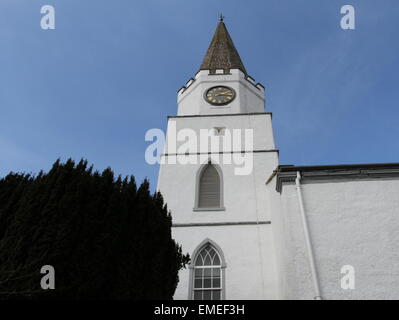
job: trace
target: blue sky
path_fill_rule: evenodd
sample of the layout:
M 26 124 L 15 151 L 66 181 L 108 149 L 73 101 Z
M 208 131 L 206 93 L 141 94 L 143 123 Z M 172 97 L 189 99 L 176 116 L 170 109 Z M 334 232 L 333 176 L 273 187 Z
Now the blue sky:
M 11 171 L 37 172 L 41 169 L 47 170 L 57 158 L 87 158 L 99 171 L 110 165 L 118 175 L 134 174 L 139 181 L 148 176 L 154 188 L 159 167 L 145 164 L 144 153 L 148 143 L 144 141 L 145 132 L 151 128 L 165 129 L 167 115 L 176 115 L 176 92 L 198 69 L 215 29 L 219 13 L 223 12 L 227 26 L 249 74 L 266 86 L 266 111 L 273 112 L 274 133 L 282 164 L 312 165 L 319 164 L 398 162 L 399 156 L 399 57 L 399 0 L 269 0 L 265 1 L 213 0 L 147 0 L 143 1 L 121 0 L 0 0 L 0 177 Z M 356 12 L 356 30 L 345 31 L 340 28 L 340 7 L 346 4 L 354 5 Z M 40 7 L 52 4 L 56 10 L 56 30 L 45 31 L 40 28 Z

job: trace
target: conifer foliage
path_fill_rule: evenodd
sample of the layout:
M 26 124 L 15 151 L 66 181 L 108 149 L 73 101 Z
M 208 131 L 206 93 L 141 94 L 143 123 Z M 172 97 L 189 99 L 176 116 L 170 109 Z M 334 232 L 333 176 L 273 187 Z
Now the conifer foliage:
M 182 254 L 182 249 L 171 237 L 171 217 L 160 193 L 151 194 L 147 179 L 138 188 L 133 177 L 123 178 L 115 178 L 111 169 L 106 169 L 102 173 L 96 172 L 83 160 L 77 163 L 70 159 L 66 163 L 56 162 L 48 173 L 42 172 L 36 175 L 10 173 L 0 180 L 0 299 L 83 299 L 172 299 L 178 280 L 178 271 L 185 266 L 189 259 L 188 255 Z M 52 265 L 55 271 L 55 289 L 43 290 L 40 283 L 43 276 L 40 272 L 43 265 Z

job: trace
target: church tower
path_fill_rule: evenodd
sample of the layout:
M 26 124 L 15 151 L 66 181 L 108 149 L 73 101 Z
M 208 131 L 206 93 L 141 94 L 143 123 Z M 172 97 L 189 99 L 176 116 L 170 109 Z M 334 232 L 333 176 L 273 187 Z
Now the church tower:
M 174 299 L 216 300 L 225 299 L 274 299 L 278 297 L 277 286 L 277 272 L 271 224 L 271 215 L 265 182 L 278 164 L 278 152 L 275 148 L 272 127 L 272 114 L 265 111 L 265 88 L 249 76 L 221 17 L 209 47 L 198 72 L 177 93 L 177 116 L 169 116 L 165 151 L 162 155 L 157 188 L 163 195 L 173 218 L 173 237 L 191 257 L 190 266 L 179 273 L 179 282 Z

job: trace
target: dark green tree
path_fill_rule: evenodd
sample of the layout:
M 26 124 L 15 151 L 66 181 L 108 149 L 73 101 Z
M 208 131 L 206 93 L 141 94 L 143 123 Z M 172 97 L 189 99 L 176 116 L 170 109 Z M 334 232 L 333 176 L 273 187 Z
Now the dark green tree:
M 115 177 L 110 167 L 100 173 L 89 167 L 87 161 L 81 160 L 78 164 L 70 159 L 64 163 L 57 161 L 48 173 L 41 172 L 37 175 L 11 173 L 0 180 L 0 299 L 158 299 L 172 299 L 178 282 L 178 271 L 188 263 L 189 257 L 182 253 L 182 249 L 171 237 L 172 218 L 160 193 L 151 194 L 149 183 L 146 179 L 137 189 L 134 177 Z M 43 265 L 52 265 L 55 270 L 55 290 L 42 290 L 40 283 L 43 276 L 40 271 Z

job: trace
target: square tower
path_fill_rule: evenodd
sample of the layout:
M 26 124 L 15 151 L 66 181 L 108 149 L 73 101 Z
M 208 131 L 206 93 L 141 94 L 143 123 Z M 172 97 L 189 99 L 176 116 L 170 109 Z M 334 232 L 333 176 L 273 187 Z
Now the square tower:
M 179 271 L 179 282 L 174 299 L 216 300 L 225 299 L 273 299 L 278 297 L 276 268 L 270 209 L 265 181 L 278 165 L 278 152 L 275 148 L 272 127 L 272 114 L 265 111 L 265 88 L 248 75 L 224 23 L 221 18 L 199 71 L 177 93 L 178 112 L 176 116 L 169 116 L 165 151 L 161 158 L 158 187 L 172 213 L 173 223 L 173 237 L 191 257 L 189 268 Z

